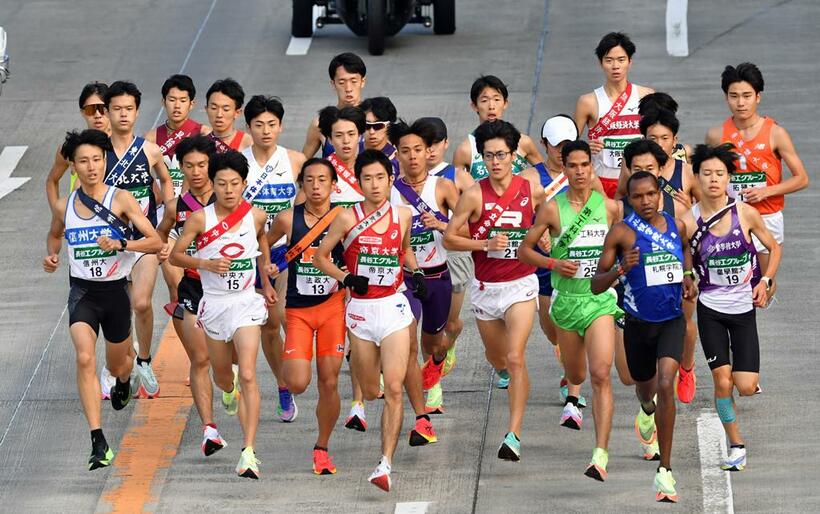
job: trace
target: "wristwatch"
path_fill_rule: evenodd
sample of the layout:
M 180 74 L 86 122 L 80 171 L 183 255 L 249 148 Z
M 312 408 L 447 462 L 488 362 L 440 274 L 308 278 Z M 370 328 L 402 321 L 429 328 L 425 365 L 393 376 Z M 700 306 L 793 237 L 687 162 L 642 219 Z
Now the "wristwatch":
M 770 278 L 771 277 L 763 276 L 760 281 L 765 284 L 767 290 L 771 289 L 772 283 L 772 279 Z
M 120 239 L 120 251 L 125 251 L 127 246 L 127 240 L 125 239 Z

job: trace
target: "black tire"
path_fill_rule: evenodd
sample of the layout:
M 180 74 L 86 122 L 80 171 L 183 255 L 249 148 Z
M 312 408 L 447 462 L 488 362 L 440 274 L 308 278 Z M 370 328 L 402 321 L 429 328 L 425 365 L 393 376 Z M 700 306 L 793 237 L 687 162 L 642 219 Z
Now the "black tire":
M 311 37 L 313 32 L 313 0 L 292 0 L 292 21 L 291 32 L 293 37 Z
M 368 50 L 371 55 L 381 55 L 384 53 L 386 32 L 386 19 L 385 8 L 386 0 L 367 0 L 368 34 Z
M 449 35 L 454 33 L 456 29 L 455 20 L 455 0 L 434 0 L 433 25 L 434 33 L 440 35 Z

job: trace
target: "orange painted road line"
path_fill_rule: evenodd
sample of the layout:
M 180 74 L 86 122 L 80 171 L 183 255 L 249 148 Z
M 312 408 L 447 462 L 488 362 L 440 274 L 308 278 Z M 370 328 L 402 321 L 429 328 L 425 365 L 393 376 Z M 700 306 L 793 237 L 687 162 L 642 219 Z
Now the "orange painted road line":
M 189 368 L 187 355 L 172 326 L 170 321 L 165 330 L 157 353 L 151 362 L 161 389 L 161 397 L 154 399 L 137 400 L 131 423 L 120 444 L 113 463 L 113 476 L 118 479 L 102 493 L 103 503 L 109 503 L 112 512 L 142 512 L 155 506 L 159 499 L 158 493 L 179 446 L 186 425 L 192 402 L 189 388 L 184 384 Z

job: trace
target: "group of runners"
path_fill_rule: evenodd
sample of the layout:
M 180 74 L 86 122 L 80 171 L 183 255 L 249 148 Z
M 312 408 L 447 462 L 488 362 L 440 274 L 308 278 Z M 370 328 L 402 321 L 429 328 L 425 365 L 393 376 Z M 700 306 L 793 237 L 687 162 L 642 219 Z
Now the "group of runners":
M 601 482 L 607 478 L 608 448 L 614 406 L 610 373 L 614 362 L 621 382 L 636 389 L 635 431 L 644 460 L 659 461 L 654 480 L 657 501 L 678 501 L 670 460 L 677 399 L 688 404 L 694 397 L 697 336 L 714 380 L 714 403 L 731 446 L 722 469 L 743 470 L 747 460 L 733 396 L 759 393 L 759 353 L 755 311 L 772 300 L 781 257 L 784 195 L 806 188 L 809 179 L 786 130 L 758 112 L 764 82 L 754 63 L 726 67 L 720 81 L 731 115 L 693 148 L 678 141 L 677 103 L 669 95 L 628 81 L 635 46 L 624 33 L 605 34 L 595 51 L 605 78 L 604 85 L 579 98 L 573 115 L 552 115 L 541 125 L 540 145 L 503 118 L 510 98 L 504 81 L 492 75 L 476 78 L 469 93 L 479 125 L 454 147 L 452 163 L 445 161 L 450 145 L 446 123 L 436 116 L 402 121 L 389 97 L 362 98 L 367 77 L 365 63 L 352 52 L 335 56 L 327 69 L 338 104 L 321 109 L 309 125 L 301 152 L 279 145 L 285 109 L 278 98 L 258 95 L 246 100 L 242 87 L 232 79 L 217 80 L 205 93 L 208 126 L 190 119 L 197 91 L 187 75 L 170 76 L 161 89 L 167 120 L 141 137 L 134 132 L 142 94 L 133 82 L 88 83 L 78 101 L 88 129 L 66 134 L 45 187 L 53 215 L 43 269 L 56 272 L 63 238 L 68 245 L 70 334 L 76 350 L 78 387 L 92 442 L 89 470 L 110 465 L 114 455 L 101 430 L 101 398 L 120 411 L 133 397 L 156 398 L 161 390 L 151 366 L 152 294 L 160 269 L 169 291 L 167 311 L 190 360 L 190 389 L 203 429 L 202 450 L 206 457 L 227 446 L 214 423 L 212 378 L 227 413 L 238 416 L 244 437 L 236 474 L 252 479 L 261 476 L 254 446 L 261 408 L 256 366 L 259 343 L 278 385 L 277 417 L 293 422 L 299 413 L 293 397 L 308 389 L 316 359 L 318 432 L 313 449 L 313 472 L 322 475 L 337 472 L 328 448 L 342 408 L 337 380 L 347 359 L 353 388 L 345 428 L 367 432 L 366 402 L 383 399 L 380 460 L 368 481 L 389 492 L 394 453 L 401 435 L 405 392 L 416 419 L 407 435 L 411 447 L 437 442 L 432 416 L 445 413 L 442 379 L 454 369 L 465 292 L 489 363 L 497 373 L 496 387 L 508 391 L 509 419 L 497 458 L 516 462 L 522 458 L 522 425 L 530 388 L 525 351 L 536 316 L 562 367 L 560 425 L 580 431 L 587 402 L 580 388 L 589 375 L 596 442 L 584 474 Z M 97 379 L 95 344 L 101 328 L 106 344 L 106 361 Z M 69 168 L 72 180 L 66 196 L 59 196 L 59 180 Z M 137 344 L 131 341 L 133 311 Z

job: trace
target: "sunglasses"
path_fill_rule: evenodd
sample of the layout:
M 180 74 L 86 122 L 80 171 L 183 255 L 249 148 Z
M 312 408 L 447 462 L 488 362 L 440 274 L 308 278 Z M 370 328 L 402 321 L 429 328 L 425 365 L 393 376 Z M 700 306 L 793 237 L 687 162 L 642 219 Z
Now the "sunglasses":
M 82 109 L 83 114 L 87 116 L 94 116 L 95 112 L 101 115 L 105 115 L 106 109 L 105 104 L 100 103 L 98 104 L 91 104 L 85 105 Z
M 391 122 L 384 121 L 380 121 L 378 122 L 366 122 L 366 130 L 370 130 L 377 131 L 387 128 L 390 123 Z

